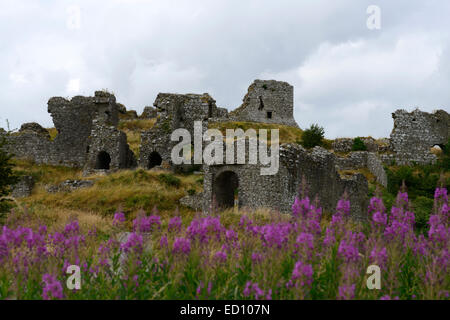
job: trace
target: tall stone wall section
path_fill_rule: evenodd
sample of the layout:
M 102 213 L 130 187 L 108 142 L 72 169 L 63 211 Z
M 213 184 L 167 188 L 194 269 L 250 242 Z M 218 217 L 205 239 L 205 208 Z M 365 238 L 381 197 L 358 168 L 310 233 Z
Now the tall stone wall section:
M 255 80 L 250 86 L 247 93 L 243 99 L 243 104 L 238 108 L 230 113 L 230 119 L 236 121 L 248 121 L 280 124 L 298 127 L 297 123 L 295 122 L 293 113 L 294 107 L 294 95 L 293 97 L 294 88 L 286 82 L 282 82 L 273 80 Z
M 9 151 L 19 158 L 31 160 L 39 164 L 48 164 L 82 168 L 86 165 L 89 154 L 93 152 L 99 144 L 96 140 L 102 135 L 102 131 L 94 132 L 94 122 L 98 125 L 95 128 L 101 128 L 100 124 L 116 128 L 119 120 L 119 110 L 114 95 L 101 91 L 96 91 L 94 97 L 75 96 L 70 100 L 60 97 L 54 97 L 48 100 L 48 111 L 51 115 L 57 132 L 55 139 L 51 141 L 48 131 L 36 123 L 23 124 L 19 132 L 8 135 L 9 145 Z M 106 139 L 115 137 L 109 132 L 102 138 Z M 93 143 L 95 148 L 90 148 Z
M 433 113 L 423 112 L 417 109 L 411 112 L 403 110 L 398 110 L 392 114 L 394 121 L 394 127 L 390 137 L 392 149 L 395 154 L 394 158 L 397 164 L 413 164 L 411 163 L 426 164 L 436 162 L 436 156 L 430 152 L 431 148 L 436 145 L 444 146 L 450 137 L 450 116 L 445 110 L 439 110 Z
M 141 133 L 141 141 L 139 165 L 144 168 L 149 168 L 150 156 L 154 152 L 158 153 L 164 162 L 171 166 L 171 150 L 178 142 L 173 142 L 170 138 L 173 131 L 180 128 L 188 130 L 192 138 L 194 137 L 194 121 L 202 121 L 202 132 L 206 131 L 208 126 L 208 121 L 213 118 L 222 117 L 227 113 L 221 108 L 217 108 L 215 100 L 208 94 L 179 94 L 159 93 L 154 103 L 158 113 L 158 119 L 152 129 Z
M 89 143 L 89 150 L 85 167 L 85 173 L 93 172 L 95 170 L 114 170 L 128 168 L 133 168 L 137 166 L 137 162 L 133 153 L 128 146 L 126 134 L 118 129 L 114 126 L 105 124 L 104 122 L 98 120 L 94 120 Z M 109 157 L 110 161 L 108 164 L 108 168 L 99 167 L 99 156 L 101 152 L 105 152 Z

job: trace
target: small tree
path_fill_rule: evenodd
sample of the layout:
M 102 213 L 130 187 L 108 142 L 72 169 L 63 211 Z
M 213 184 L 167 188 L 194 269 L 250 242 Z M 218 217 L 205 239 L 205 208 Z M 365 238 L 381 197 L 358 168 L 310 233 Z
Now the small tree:
M 319 126 L 318 124 L 312 124 L 309 129 L 307 129 L 303 132 L 302 137 L 302 145 L 306 148 L 312 148 L 316 146 L 319 146 L 323 144 L 324 134 L 324 128 Z
M 6 144 L 7 142 L 4 134 L 0 133 L 0 212 L 2 212 L 8 207 L 4 198 L 10 194 L 11 190 L 10 186 L 18 182 L 18 178 L 13 171 L 13 165 L 11 161 L 12 155 L 6 151 Z
M 352 152 L 353 151 L 367 151 L 367 147 L 364 142 L 360 137 L 358 137 L 353 140 Z

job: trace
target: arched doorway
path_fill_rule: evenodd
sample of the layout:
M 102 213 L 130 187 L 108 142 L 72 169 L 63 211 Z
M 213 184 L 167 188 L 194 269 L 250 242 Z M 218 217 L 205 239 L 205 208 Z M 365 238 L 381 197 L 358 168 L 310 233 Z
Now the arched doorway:
M 234 202 L 235 192 L 237 192 L 239 186 L 239 182 L 237 174 L 231 171 L 224 171 L 217 176 L 214 181 L 213 188 L 213 194 L 219 208 L 229 208 L 234 207 Z
M 109 170 L 110 168 L 111 158 L 109 154 L 105 151 L 102 151 L 98 153 L 96 160 L 95 169 Z
M 148 160 L 148 169 L 151 169 L 156 166 L 160 166 L 162 162 L 162 159 L 159 153 L 155 151 L 151 153 Z

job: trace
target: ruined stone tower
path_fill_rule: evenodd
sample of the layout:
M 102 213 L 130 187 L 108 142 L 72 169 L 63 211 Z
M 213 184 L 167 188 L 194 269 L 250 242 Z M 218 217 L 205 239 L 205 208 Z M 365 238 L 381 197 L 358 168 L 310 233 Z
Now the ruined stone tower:
M 450 115 L 443 110 L 438 110 L 433 113 L 423 112 L 417 109 L 411 112 L 403 110 L 398 110 L 392 114 L 394 121 L 394 127 L 390 137 L 392 151 L 395 153 L 395 161 L 399 164 L 410 164 L 414 162 L 420 164 L 432 163 L 437 159 L 435 155 L 430 152 L 431 148 L 437 145 L 442 148 L 448 141 L 450 137 Z
M 298 127 L 298 126 L 294 119 L 293 114 L 294 103 L 293 100 L 293 87 L 289 83 L 272 80 L 255 80 L 250 86 L 247 93 L 243 99 L 243 104 L 238 108 L 230 113 L 230 119 L 237 121 L 248 121 L 280 124 Z

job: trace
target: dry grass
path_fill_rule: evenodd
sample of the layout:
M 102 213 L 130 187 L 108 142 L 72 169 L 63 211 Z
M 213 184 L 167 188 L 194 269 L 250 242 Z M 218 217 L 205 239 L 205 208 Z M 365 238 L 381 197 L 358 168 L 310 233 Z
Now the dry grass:
M 58 132 L 56 128 L 47 128 L 46 130 L 48 131 L 50 136 L 50 140 L 52 140 L 53 141 L 56 137 L 58 134 Z
M 113 214 L 118 208 L 122 208 L 125 213 L 134 214 L 141 209 L 150 213 L 155 206 L 162 212 L 171 212 L 177 208 L 179 199 L 188 194 L 188 190 L 202 191 L 202 186 L 198 181 L 201 176 L 195 175 L 188 176 L 176 175 L 163 171 L 129 170 L 119 171 L 106 176 L 94 176 L 84 177 L 84 179 L 92 179 L 96 181 L 93 187 L 80 189 L 69 192 L 47 193 L 44 185 L 51 183 L 57 183 L 69 179 L 81 179 L 81 171 L 61 167 L 25 165 L 22 161 L 22 168 L 27 173 L 34 173 L 38 182 L 31 196 L 22 200 L 23 204 L 29 207 L 52 209 L 57 211 L 61 209 L 88 212 L 94 212 L 101 215 Z M 179 179 L 179 186 L 171 184 L 160 176 L 165 174 L 170 176 L 175 180 Z M 186 213 L 192 210 L 181 208 Z
M 430 152 L 435 155 L 439 157 L 443 155 L 443 151 L 439 146 L 435 146 L 431 148 Z
M 127 141 L 130 148 L 133 152 L 134 153 L 136 158 L 139 158 L 140 150 L 141 136 L 141 132 L 139 131 L 123 130 L 125 133 L 127 137 Z
M 124 132 L 127 136 L 127 141 L 131 149 L 137 158 L 139 157 L 140 150 L 141 136 L 141 132 L 151 129 L 154 125 L 156 121 L 156 118 L 152 119 L 138 119 L 132 120 L 120 121 L 118 128 Z
M 29 207 L 25 207 L 22 209 L 15 208 L 8 216 L 8 223 L 12 223 L 16 225 L 20 225 L 26 227 L 37 227 L 41 225 L 45 225 L 49 227 L 50 232 L 58 231 L 62 230 L 67 223 L 76 219 L 79 224 L 81 229 L 85 231 L 94 230 L 94 229 L 103 234 L 110 234 L 112 230 L 112 217 L 106 216 L 102 216 L 94 212 L 88 211 L 70 209 L 51 207 L 40 205 Z
M 122 121 L 119 122 L 118 128 L 123 131 L 128 130 L 132 131 L 147 130 L 151 129 L 154 125 L 156 121 L 156 117 L 152 119 L 138 119 Z
M 217 122 L 209 123 L 209 128 L 214 129 L 219 129 L 225 137 L 226 133 L 226 129 L 237 129 L 239 128 L 245 131 L 248 129 L 253 129 L 257 131 L 257 134 L 259 129 L 268 129 L 266 130 L 275 129 L 279 129 L 279 140 L 280 144 L 285 143 L 300 142 L 303 131 L 301 129 L 289 126 L 277 124 L 271 124 L 251 122 L 231 122 Z M 270 145 L 270 134 L 268 134 L 268 142 Z
M 34 164 L 33 162 L 22 160 L 15 159 L 13 162 L 15 166 L 15 170 L 25 174 L 33 176 L 35 180 L 43 184 L 56 184 L 69 179 L 83 179 L 81 170 L 74 168 L 65 167 L 61 166 L 41 165 Z

